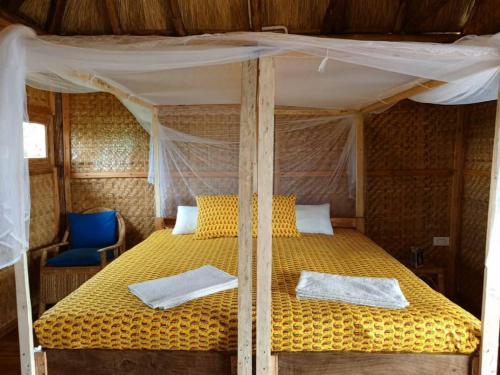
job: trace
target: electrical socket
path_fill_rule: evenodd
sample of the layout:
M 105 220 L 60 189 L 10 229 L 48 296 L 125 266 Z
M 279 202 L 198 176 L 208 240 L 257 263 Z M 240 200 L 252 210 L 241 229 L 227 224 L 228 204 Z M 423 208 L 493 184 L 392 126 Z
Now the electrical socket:
M 449 237 L 433 237 L 433 246 L 449 246 Z

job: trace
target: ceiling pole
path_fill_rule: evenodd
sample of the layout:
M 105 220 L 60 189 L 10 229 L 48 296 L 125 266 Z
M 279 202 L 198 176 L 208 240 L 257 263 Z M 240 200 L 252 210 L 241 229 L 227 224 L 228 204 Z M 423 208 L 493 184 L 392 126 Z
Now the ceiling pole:
M 67 0 L 51 0 L 50 2 L 49 11 L 47 17 L 45 28 L 49 34 L 60 34 L 61 30 L 62 21 L 67 3 Z
M 485 375 L 495 375 L 497 370 L 499 342 L 500 320 L 500 293 L 499 289 L 500 281 L 500 171 L 500 100 L 497 98 L 497 104 L 491 175 L 487 231 L 484 277 L 482 308 L 482 317 L 480 363 L 480 374 Z
M 415 86 L 396 94 L 383 99 L 381 99 L 376 102 L 362 108 L 360 112 L 364 113 L 368 113 L 377 111 L 385 108 L 389 106 L 397 103 L 412 96 L 419 94 L 431 89 L 436 88 L 445 84 L 446 82 L 435 80 L 431 80 L 426 82 L 420 83 Z
M 407 4 L 407 0 L 400 0 L 397 17 L 396 16 L 396 21 L 393 28 L 393 34 L 400 34 L 404 29 L 404 24 L 406 16 Z
M 258 112 L 258 166 L 257 170 L 258 178 L 258 215 L 257 260 L 257 295 L 256 312 L 257 316 L 256 335 L 257 340 L 256 347 L 256 375 L 269 375 L 274 373 L 271 356 L 271 340 L 272 326 L 271 322 L 272 300 L 271 286 L 272 282 L 272 205 L 273 185 L 274 143 L 275 71 L 273 57 L 260 57 L 259 63 L 258 90 L 257 94 Z
M 119 16 L 115 0 L 106 0 L 105 3 L 108 17 L 111 27 L 113 34 L 117 35 L 121 35 L 122 34 L 122 30 Z
M 252 227 L 253 164 L 256 151 L 257 103 L 258 60 L 249 60 L 242 62 L 241 100 L 240 127 L 239 166 L 239 217 L 238 258 L 238 375 L 252 375 L 252 300 L 253 250 Z
M 262 19 L 262 4 L 261 0 L 249 0 L 250 21 L 251 25 L 250 26 L 252 31 L 257 32 L 262 31 L 263 22 Z
M 326 10 L 321 29 L 321 34 L 326 35 L 337 34 L 343 32 L 345 28 L 345 20 L 347 13 L 348 0 L 330 0 L 327 10 Z
M 164 0 L 166 15 L 169 19 L 170 18 L 174 26 L 175 31 L 178 36 L 186 36 L 187 34 L 182 18 L 182 14 L 180 8 L 179 0 Z

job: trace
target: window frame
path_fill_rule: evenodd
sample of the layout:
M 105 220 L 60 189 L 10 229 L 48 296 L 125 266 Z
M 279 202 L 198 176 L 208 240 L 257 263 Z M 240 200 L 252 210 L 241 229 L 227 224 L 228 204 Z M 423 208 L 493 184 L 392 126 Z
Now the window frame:
M 29 122 L 37 123 L 45 126 L 45 130 L 46 138 L 45 136 L 47 156 L 44 158 L 28 158 L 29 170 L 30 174 L 36 174 L 47 173 L 51 172 L 54 164 L 53 136 L 53 117 L 51 114 L 38 112 L 39 111 L 30 111 L 28 123 Z

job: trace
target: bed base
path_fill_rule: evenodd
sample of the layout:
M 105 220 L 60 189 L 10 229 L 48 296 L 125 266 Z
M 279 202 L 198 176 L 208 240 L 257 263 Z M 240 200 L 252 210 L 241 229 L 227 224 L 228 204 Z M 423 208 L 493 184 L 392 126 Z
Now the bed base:
M 161 374 L 178 375 L 236 375 L 236 353 L 222 352 L 179 351 L 121 350 L 58 350 L 52 349 L 37 354 L 46 362 L 38 367 L 46 370 L 36 374 L 60 375 L 64 374 L 79 375 L 87 374 L 98 375 L 110 374 L 133 375 L 157 375 Z M 399 353 L 319 352 L 280 352 L 273 356 L 273 375 L 327 375 L 331 374 L 344 375 L 366 374 L 371 375 L 402 374 L 406 375 L 433 374 L 475 375 L 479 374 L 477 355 L 453 354 Z

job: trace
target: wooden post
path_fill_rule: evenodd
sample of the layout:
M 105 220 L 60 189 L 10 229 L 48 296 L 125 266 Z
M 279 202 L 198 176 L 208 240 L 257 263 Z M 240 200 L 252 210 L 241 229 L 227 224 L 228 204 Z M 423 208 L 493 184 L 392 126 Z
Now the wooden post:
M 491 375 L 496 374 L 498 357 L 500 324 L 500 294 L 499 290 L 500 280 L 500 179 L 499 181 L 500 170 L 500 100 L 497 99 L 497 108 L 495 126 L 490 190 L 486 248 L 486 254 L 483 289 L 481 342 L 480 363 L 480 373 L 483 375 Z
M 358 114 L 356 117 L 356 185 L 356 229 L 364 234 L 365 231 L 365 163 L 364 140 L 364 120 L 362 114 Z
M 450 240 L 449 253 L 446 276 L 447 276 L 446 295 L 454 299 L 456 292 L 456 265 L 457 255 L 459 251 L 461 238 L 462 212 L 462 206 L 464 174 L 464 123 L 463 118 L 464 114 L 464 110 L 463 106 L 457 106 L 457 128 L 455 133 L 454 150 L 454 160 L 451 195 L 450 216 Z
M 238 245 L 239 249 L 238 268 L 238 375 L 252 375 L 252 370 L 252 259 L 253 255 L 252 222 L 253 165 L 256 146 L 255 142 L 257 121 L 257 94 L 258 60 L 250 60 L 242 63 L 241 100 L 240 130 L 239 167 L 239 230 Z
M 160 153 L 159 146 L 160 148 L 159 133 L 159 128 L 160 124 L 159 121 L 158 108 L 154 106 L 152 116 L 152 127 L 151 131 L 153 150 L 154 174 L 154 187 L 155 209 L 155 226 L 159 227 L 158 226 L 160 221 L 163 222 L 161 210 L 160 181 L 160 176 L 159 157 Z
M 33 335 L 32 312 L 28 274 L 28 266 L 27 253 L 23 252 L 19 261 L 14 265 L 15 273 L 16 294 L 19 341 L 21 366 L 21 375 L 35 375 L 34 342 Z
M 271 291 L 272 275 L 272 216 L 274 129 L 274 98 L 275 94 L 274 63 L 272 57 L 259 58 L 258 97 L 258 155 L 258 227 L 257 250 L 257 320 L 256 333 L 257 337 L 256 354 L 256 375 L 267 375 L 271 373 L 272 366 L 271 359 L 271 319 L 272 297 Z
M 66 208 L 66 212 L 70 212 L 72 210 L 71 189 L 71 134 L 70 111 L 70 94 L 62 94 L 62 113 L 63 135 L 63 146 L 64 150 L 63 155 L 64 188 L 65 190 L 64 194 L 65 198 Z

